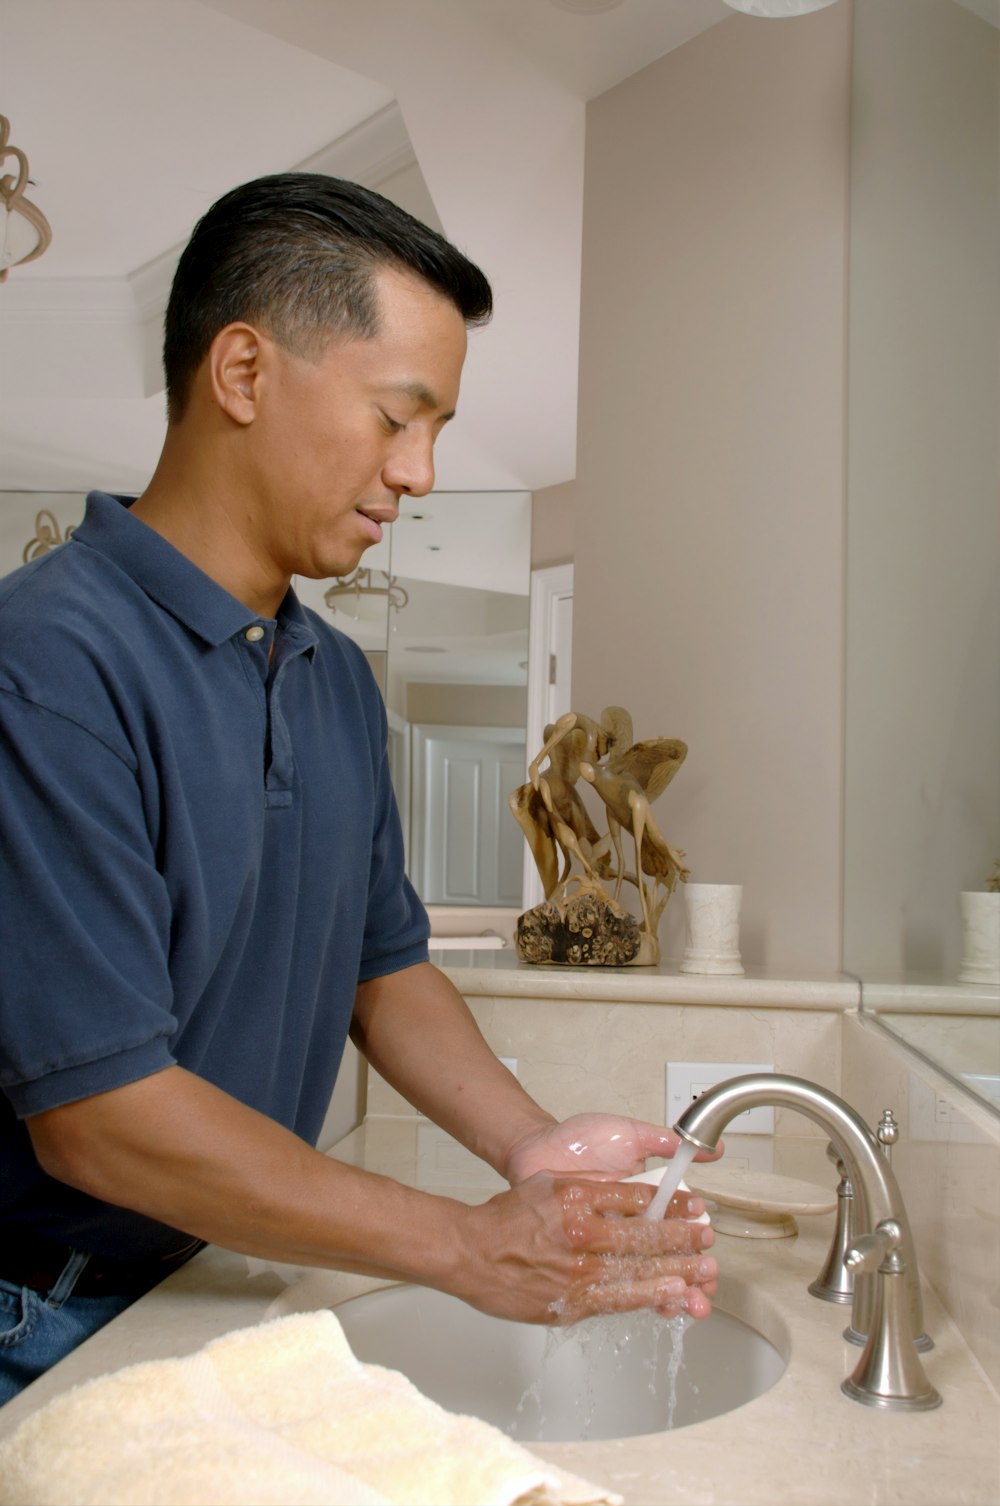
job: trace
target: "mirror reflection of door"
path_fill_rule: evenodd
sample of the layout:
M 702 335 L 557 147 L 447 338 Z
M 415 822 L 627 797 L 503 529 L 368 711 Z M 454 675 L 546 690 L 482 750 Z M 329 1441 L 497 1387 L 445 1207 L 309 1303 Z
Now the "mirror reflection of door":
M 406 813 L 408 865 L 411 880 L 428 906 L 521 907 L 521 835 L 507 808 L 507 797 L 525 778 L 531 521 L 531 493 L 490 493 L 438 493 L 404 506 L 391 534 L 392 577 L 407 593 L 407 606 L 395 613 L 390 625 L 385 696 L 398 752 L 394 780 L 401 811 Z
M 528 492 L 435 493 L 418 501 L 404 499 L 400 516 L 380 545 L 366 552 L 361 564 L 369 573 L 352 588 L 329 595 L 332 582 L 295 582 L 302 596 L 362 646 L 378 680 L 388 709 L 390 766 L 404 828 L 408 872 L 423 901 L 432 906 L 521 909 L 524 842 L 506 800 L 526 776 L 531 498 Z
M 410 871 L 425 904 L 441 905 L 520 907 L 522 895 L 522 837 L 508 810 L 508 795 L 524 780 L 525 740 L 523 728 L 418 725 L 412 728 L 411 808 L 421 812 L 421 820 L 411 826 Z

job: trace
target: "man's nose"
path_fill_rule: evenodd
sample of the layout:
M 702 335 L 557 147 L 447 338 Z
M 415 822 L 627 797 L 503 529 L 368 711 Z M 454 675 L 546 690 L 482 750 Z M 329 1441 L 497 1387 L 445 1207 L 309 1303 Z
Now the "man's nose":
M 433 440 L 414 433 L 413 437 L 406 436 L 409 442 L 394 448 L 392 455 L 384 467 L 383 478 L 387 485 L 398 494 L 424 496 L 433 489 L 435 474 L 433 456 Z

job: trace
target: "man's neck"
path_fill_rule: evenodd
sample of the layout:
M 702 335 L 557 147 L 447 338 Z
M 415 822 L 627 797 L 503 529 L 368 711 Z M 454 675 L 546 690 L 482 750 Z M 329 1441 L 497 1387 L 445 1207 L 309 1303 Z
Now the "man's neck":
M 217 469 L 188 463 L 183 447 L 172 443 L 170 434 L 150 484 L 131 507 L 132 514 L 157 532 L 211 578 L 260 617 L 274 618 L 290 584 L 289 578 L 276 578 L 272 562 L 261 560 L 239 519 L 237 497 L 241 489 L 232 486 Z

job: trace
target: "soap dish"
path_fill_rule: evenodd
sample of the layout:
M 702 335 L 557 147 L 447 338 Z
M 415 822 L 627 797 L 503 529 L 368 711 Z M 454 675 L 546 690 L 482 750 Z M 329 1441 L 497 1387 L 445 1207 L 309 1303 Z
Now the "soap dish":
M 746 1238 L 786 1238 L 797 1234 L 796 1216 L 814 1216 L 832 1212 L 837 1206 L 836 1190 L 793 1179 L 784 1175 L 720 1166 L 710 1163 L 692 1163 L 687 1175 L 691 1190 L 716 1204 L 711 1223 L 718 1232 Z

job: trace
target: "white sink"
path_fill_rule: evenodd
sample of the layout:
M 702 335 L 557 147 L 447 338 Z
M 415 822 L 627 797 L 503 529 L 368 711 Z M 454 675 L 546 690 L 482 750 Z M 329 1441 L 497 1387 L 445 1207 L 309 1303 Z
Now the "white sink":
M 335 1309 L 355 1354 L 363 1361 L 402 1371 L 424 1394 L 449 1410 L 479 1416 L 522 1442 L 606 1439 L 653 1433 L 702 1421 L 745 1404 L 776 1384 L 788 1359 L 756 1329 L 716 1306 L 708 1320 L 665 1322 L 649 1312 L 603 1316 L 567 1328 L 553 1329 L 506 1321 L 482 1314 L 457 1299 L 424 1287 L 390 1286 L 339 1304 Z M 675 1345 L 682 1329 L 680 1357 Z

